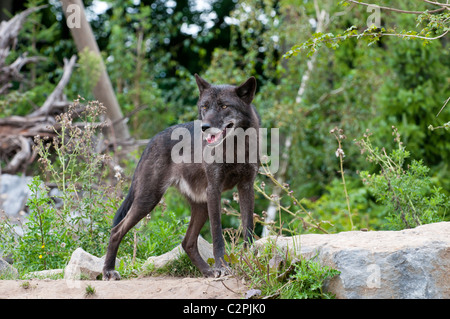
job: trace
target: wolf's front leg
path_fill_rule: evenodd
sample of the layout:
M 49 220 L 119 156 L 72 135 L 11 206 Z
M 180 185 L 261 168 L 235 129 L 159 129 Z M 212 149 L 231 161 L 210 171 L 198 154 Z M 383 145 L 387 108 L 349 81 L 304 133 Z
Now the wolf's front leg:
M 253 221 L 254 209 L 254 192 L 253 181 L 248 181 L 238 184 L 238 189 L 240 209 L 243 230 L 244 240 L 246 244 L 251 244 L 253 239 L 253 233 L 254 225 Z
M 207 196 L 208 216 L 209 214 L 211 232 L 213 243 L 213 252 L 215 260 L 215 275 L 218 276 L 228 273 L 227 268 L 227 264 L 224 259 L 225 249 L 225 245 L 224 240 L 222 235 L 221 216 L 221 206 L 220 202 L 221 196 L 221 190 L 214 186 L 208 186 L 207 191 Z

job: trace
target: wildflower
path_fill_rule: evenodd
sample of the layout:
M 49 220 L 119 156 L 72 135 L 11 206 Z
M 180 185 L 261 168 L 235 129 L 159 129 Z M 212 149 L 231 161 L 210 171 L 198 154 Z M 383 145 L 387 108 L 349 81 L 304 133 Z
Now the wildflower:
M 115 165 L 114 168 L 115 173 L 116 171 L 115 175 L 114 175 L 117 180 L 120 180 L 122 176 L 121 175 L 121 174 L 123 171 L 122 167 L 118 165 Z
M 41 255 L 39 255 L 39 259 L 42 259 L 43 256 Z
M 65 248 L 66 244 L 64 242 L 59 245 L 63 248 Z
M 338 148 L 335 153 L 336 157 L 341 157 L 339 156 L 345 157 L 345 155 L 344 151 L 340 148 Z
M 41 247 L 43 250 L 45 248 L 45 244 L 44 243 Z

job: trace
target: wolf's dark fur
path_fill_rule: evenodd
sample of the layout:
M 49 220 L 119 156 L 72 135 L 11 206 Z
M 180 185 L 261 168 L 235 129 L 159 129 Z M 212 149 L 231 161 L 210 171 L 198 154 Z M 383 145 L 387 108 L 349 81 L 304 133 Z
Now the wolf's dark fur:
M 220 85 L 212 85 L 195 75 L 200 94 L 198 102 L 199 118 L 202 132 L 195 132 L 196 128 L 193 122 L 172 126 L 153 137 L 144 151 L 135 171 L 129 193 L 115 215 L 103 271 L 103 279 L 108 280 L 121 279 L 115 269 L 115 260 L 119 245 L 124 235 L 156 206 L 169 186 L 175 186 L 185 195 L 191 207 L 191 219 L 182 246 L 192 261 L 205 276 L 220 274 L 226 264 L 224 260 L 225 249 L 221 225 L 221 205 L 220 201 L 222 192 L 237 186 L 245 240 L 250 242 L 253 230 L 254 191 L 253 184 L 258 171 L 259 160 L 255 163 L 247 160 L 243 163 L 234 162 L 229 164 L 225 162 L 227 140 L 234 137 L 226 135 L 230 128 L 254 129 L 258 130 L 260 124 L 257 112 L 251 104 L 256 88 L 256 80 L 252 77 L 240 86 Z M 223 147 L 223 163 L 215 162 L 209 164 L 204 161 L 197 163 L 193 160 L 189 163 L 175 163 L 171 157 L 172 148 L 181 140 L 172 139 L 172 132 L 178 128 L 186 128 L 192 136 L 200 138 L 202 147 Z M 214 270 L 201 258 L 197 246 L 197 239 L 201 229 L 209 217 L 213 242 L 213 250 L 216 264 Z M 208 134 L 209 129 L 215 129 L 216 134 Z M 195 137 L 190 150 L 194 150 Z M 248 152 L 248 144 L 245 151 Z

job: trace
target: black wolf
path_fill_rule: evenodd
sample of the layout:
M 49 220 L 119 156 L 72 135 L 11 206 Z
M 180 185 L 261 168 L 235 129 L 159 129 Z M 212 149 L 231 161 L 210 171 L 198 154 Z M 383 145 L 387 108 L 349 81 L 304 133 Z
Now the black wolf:
M 238 191 L 241 215 L 244 232 L 244 239 L 251 242 L 253 229 L 254 197 L 253 184 L 259 168 L 259 154 L 256 150 L 257 161 L 250 161 L 249 136 L 245 137 L 245 160 L 236 161 L 237 150 L 242 153 L 242 144 L 234 143 L 235 136 L 229 133 L 235 129 L 252 129 L 258 131 L 260 124 L 259 116 L 252 104 L 256 88 L 256 81 L 253 76 L 240 86 L 222 85 L 212 85 L 196 74 L 195 77 L 200 94 L 198 101 L 199 126 L 192 122 L 169 127 L 152 138 L 143 153 L 135 171 L 129 192 L 115 216 L 103 270 L 103 280 L 116 280 L 121 278 L 115 269 L 115 261 L 119 245 L 124 235 L 156 206 L 169 186 L 175 186 L 187 199 L 191 208 L 191 216 L 186 235 L 182 242 L 182 246 L 193 263 L 206 276 L 217 276 L 226 269 L 224 240 L 222 236 L 221 217 L 221 193 L 236 186 Z M 209 216 L 215 261 L 215 268 L 211 268 L 200 256 L 197 246 L 198 234 Z M 173 161 L 174 148 L 181 140 L 172 137 L 177 130 L 188 132 L 192 138 L 187 148 L 181 150 L 187 161 Z M 198 162 L 198 154 L 194 154 L 196 150 L 201 152 L 218 150 L 221 146 L 220 160 L 206 162 L 202 157 Z M 230 151 L 235 153 L 230 155 Z

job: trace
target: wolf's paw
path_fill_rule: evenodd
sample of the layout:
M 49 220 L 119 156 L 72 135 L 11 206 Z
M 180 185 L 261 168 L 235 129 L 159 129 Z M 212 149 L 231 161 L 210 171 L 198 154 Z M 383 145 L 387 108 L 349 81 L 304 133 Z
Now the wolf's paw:
M 221 267 L 212 269 L 213 271 L 213 277 L 217 278 L 226 276 L 231 275 L 231 269 L 228 267 Z
M 106 281 L 119 280 L 121 279 L 120 275 L 117 271 L 113 270 L 103 270 L 103 280 Z
M 215 267 L 213 268 L 209 268 L 202 271 L 203 276 L 206 277 L 210 277 L 217 278 L 226 276 L 231 274 L 231 270 L 227 267 Z

